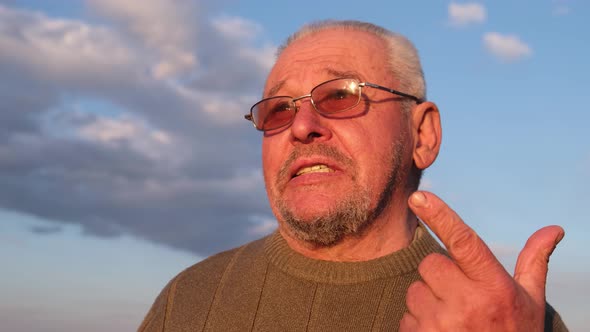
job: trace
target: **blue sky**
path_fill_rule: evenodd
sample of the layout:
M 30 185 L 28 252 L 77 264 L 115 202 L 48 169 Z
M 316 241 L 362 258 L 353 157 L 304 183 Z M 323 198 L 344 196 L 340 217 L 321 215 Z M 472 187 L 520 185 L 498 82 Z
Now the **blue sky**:
M 590 115 L 584 104 L 590 71 L 589 3 L 577 0 L 507 1 L 372 1 L 370 6 L 357 1 L 319 2 L 208 1 L 120 0 L 58 1 L 0 0 L 0 260 L 4 268 L 0 280 L 0 322 L 9 331 L 134 331 L 163 285 L 182 269 L 211 254 L 259 237 L 274 229 L 274 221 L 266 201 L 260 167 L 260 134 L 241 118 L 260 95 L 266 73 L 272 64 L 274 51 L 285 37 L 307 21 L 329 18 L 367 20 L 408 36 L 416 45 L 423 60 L 429 98 L 440 106 L 443 124 L 443 146 L 438 161 L 426 173 L 422 186 L 444 198 L 486 241 L 509 270 L 529 234 L 544 225 L 560 224 L 567 234 L 551 258 L 547 299 L 558 309 L 573 332 L 584 330 L 588 323 L 585 310 L 590 291 L 590 254 L 583 247 L 590 232 L 587 213 L 590 200 L 590 141 L 587 137 Z

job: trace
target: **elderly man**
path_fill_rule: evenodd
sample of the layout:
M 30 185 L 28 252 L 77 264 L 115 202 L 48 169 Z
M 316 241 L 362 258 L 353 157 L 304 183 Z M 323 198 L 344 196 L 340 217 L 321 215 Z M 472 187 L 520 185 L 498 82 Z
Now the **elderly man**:
M 247 117 L 262 134 L 263 170 L 269 202 L 278 222 L 278 231 L 270 236 L 209 258 L 183 271 L 165 287 L 140 327 L 140 331 L 412 331 L 567 331 L 565 325 L 544 299 L 548 257 L 565 233 L 559 226 L 546 227 L 532 235 L 519 257 L 514 276 L 509 275 L 478 236 L 444 202 L 429 192 L 416 192 L 422 171 L 435 161 L 441 144 L 441 127 L 438 107 L 425 99 L 425 85 L 417 51 L 405 38 L 374 25 L 355 21 L 326 21 L 306 26 L 289 38 L 279 51 L 277 60 L 267 79 L 262 100 L 254 105 Z M 446 251 L 430 236 L 423 223 L 427 224 L 446 246 Z

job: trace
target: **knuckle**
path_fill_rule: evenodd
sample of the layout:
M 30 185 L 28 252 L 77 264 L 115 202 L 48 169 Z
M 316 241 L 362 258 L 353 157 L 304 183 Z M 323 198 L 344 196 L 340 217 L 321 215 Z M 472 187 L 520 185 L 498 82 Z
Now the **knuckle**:
M 400 326 L 404 326 L 404 327 L 408 326 L 412 318 L 410 314 L 406 312 L 402 317 L 401 321 L 400 322 Z
M 415 281 L 408 287 L 406 297 L 406 302 L 412 301 L 420 296 L 423 286 L 421 281 Z
M 423 296 L 426 285 L 421 281 L 415 281 L 408 287 L 405 300 L 406 306 L 410 312 L 414 312 L 420 308 L 420 305 L 423 301 Z
M 420 263 L 418 267 L 418 271 L 420 275 L 424 278 L 425 276 L 437 274 L 442 273 L 447 269 L 448 258 L 441 254 L 433 253 L 426 256 Z
M 409 313 L 405 313 L 402 318 L 400 322 L 400 331 L 414 331 L 416 328 L 416 324 L 415 320 Z
M 463 250 L 470 249 L 477 239 L 479 239 L 478 235 L 472 229 L 464 227 L 460 227 L 460 228 L 453 231 L 453 235 L 451 238 L 449 243 L 453 250 Z
M 454 258 L 467 259 L 476 265 L 484 256 L 481 255 L 482 245 L 480 238 L 475 231 L 467 227 L 461 227 L 453 232 L 453 234 L 448 244 L 449 248 L 447 249 L 453 254 Z

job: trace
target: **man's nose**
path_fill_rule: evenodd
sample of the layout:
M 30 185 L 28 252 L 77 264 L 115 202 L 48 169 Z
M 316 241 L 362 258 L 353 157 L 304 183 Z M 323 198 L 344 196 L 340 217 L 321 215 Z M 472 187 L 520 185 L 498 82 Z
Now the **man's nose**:
M 298 100 L 299 105 L 298 110 L 292 123 L 290 128 L 292 137 L 294 141 L 298 141 L 304 143 L 311 143 L 315 141 L 330 139 L 332 134 L 330 127 L 329 119 L 323 116 L 316 111 L 309 98 Z

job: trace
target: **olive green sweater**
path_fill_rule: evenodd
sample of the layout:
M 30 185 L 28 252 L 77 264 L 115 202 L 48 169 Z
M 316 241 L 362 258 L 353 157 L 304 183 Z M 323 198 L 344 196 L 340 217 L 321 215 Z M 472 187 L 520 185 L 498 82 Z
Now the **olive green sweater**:
M 278 233 L 235 249 L 215 255 L 183 271 L 168 284 L 158 297 L 139 328 L 140 332 L 200 331 L 397 331 L 402 317 L 406 310 L 405 297 L 407 289 L 411 283 L 419 279 L 417 267 L 422 259 L 430 253 L 444 251 L 428 232 L 419 226 L 415 239 L 409 247 L 381 258 L 364 262 L 333 262 L 309 259 L 293 251 Z M 567 331 L 558 315 L 548 306 L 546 331 Z

